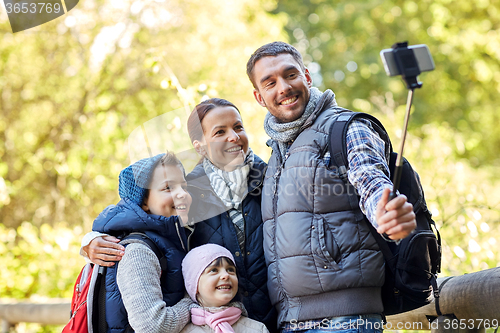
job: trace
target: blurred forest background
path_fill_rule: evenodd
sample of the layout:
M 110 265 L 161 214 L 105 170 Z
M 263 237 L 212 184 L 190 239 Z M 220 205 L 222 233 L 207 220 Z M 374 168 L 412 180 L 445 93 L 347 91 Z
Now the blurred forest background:
M 0 18 L 0 298 L 39 299 L 46 297 L 71 297 L 74 280 L 85 261 L 78 255 L 81 237 L 91 229 L 92 221 L 103 208 L 118 201 L 117 181 L 120 170 L 147 153 L 138 128 L 144 124 L 155 151 L 169 149 L 186 156 L 187 170 L 191 167 L 188 157 L 193 155 L 184 127 L 186 116 L 195 104 L 208 97 L 222 97 L 234 102 L 240 108 L 253 150 L 266 160 L 270 154 L 262 126 L 265 110 L 254 101 L 251 85 L 245 74 L 245 62 L 257 47 L 275 40 L 289 41 L 300 50 L 318 88 L 334 90 L 341 106 L 373 114 L 383 120 L 395 147 L 399 146 L 407 93 L 403 80 L 385 74 L 378 52 L 400 41 L 429 45 L 437 70 L 419 75 L 424 87 L 416 91 L 405 154 L 420 174 L 428 203 L 443 237 L 443 276 L 462 274 L 500 266 L 500 139 L 498 106 L 500 101 L 500 0 L 424 0 L 416 1 L 348 0 L 332 1 L 314 0 L 82 0 L 69 14 L 35 28 L 13 35 L 3 6 Z M 33 330 L 49 331 L 54 328 L 33 326 Z

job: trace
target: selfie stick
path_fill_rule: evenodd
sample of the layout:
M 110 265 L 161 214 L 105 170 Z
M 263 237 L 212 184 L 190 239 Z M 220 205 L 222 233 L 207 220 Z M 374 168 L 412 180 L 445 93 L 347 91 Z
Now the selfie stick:
M 417 76 L 421 73 L 415 56 L 412 49 L 408 49 L 408 42 L 403 42 L 401 43 L 397 43 L 392 46 L 395 62 L 401 75 L 407 86 L 408 94 L 402 139 L 400 145 L 399 152 L 397 155 L 395 171 L 393 179 L 393 189 L 389 200 L 391 200 L 397 196 L 397 191 L 399 187 L 400 183 L 403 165 L 403 154 L 409 120 L 413 97 L 414 89 L 422 87 L 422 83 L 417 81 Z

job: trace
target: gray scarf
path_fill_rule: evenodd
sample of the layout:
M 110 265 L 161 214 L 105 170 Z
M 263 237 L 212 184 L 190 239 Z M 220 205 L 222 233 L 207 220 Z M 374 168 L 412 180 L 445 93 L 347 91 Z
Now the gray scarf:
M 243 252 L 245 247 L 245 221 L 242 212 L 242 202 L 248 192 L 248 176 L 254 161 L 254 154 L 250 147 L 243 165 L 230 172 L 225 171 L 218 168 L 209 160 L 206 157 L 203 162 L 203 166 L 206 174 L 215 193 L 224 204 L 235 227 L 240 248 Z
M 248 192 L 248 176 L 250 169 L 253 165 L 254 157 L 253 151 L 249 148 L 243 165 L 230 172 L 222 170 L 215 166 L 209 159 L 205 158 L 203 161 L 203 167 L 217 196 L 221 199 L 227 209 L 239 209 L 243 200 Z
M 308 104 L 307 104 L 304 112 L 301 117 L 291 122 L 284 123 L 280 123 L 272 114 L 268 112 L 265 118 L 264 125 L 264 129 L 269 136 L 278 143 L 281 155 L 283 158 L 285 155 L 288 147 L 288 143 L 295 139 L 300 134 L 302 126 L 304 125 L 306 121 L 314 112 L 319 101 L 324 94 L 316 88 L 314 87 L 310 89 L 310 96 Z M 337 105 L 333 96 L 333 105 Z

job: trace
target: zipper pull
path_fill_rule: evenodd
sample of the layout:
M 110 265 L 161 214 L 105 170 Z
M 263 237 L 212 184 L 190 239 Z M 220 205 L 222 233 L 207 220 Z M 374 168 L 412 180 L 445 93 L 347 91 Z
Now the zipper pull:
M 278 179 L 280 175 L 282 167 L 278 167 L 274 175 L 273 176 L 273 193 L 275 194 L 277 193 Z
M 70 331 L 73 330 L 75 320 L 75 316 L 73 314 L 70 321 L 71 322 L 70 329 Z

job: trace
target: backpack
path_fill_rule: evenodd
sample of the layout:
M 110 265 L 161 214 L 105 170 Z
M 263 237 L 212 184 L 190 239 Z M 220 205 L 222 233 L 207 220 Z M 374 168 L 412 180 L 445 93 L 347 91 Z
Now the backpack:
M 107 333 L 107 326 L 105 314 L 105 304 L 106 292 L 105 287 L 106 267 L 91 263 L 87 263 L 82 269 L 76 280 L 71 305 L 70 320 L 63 329 L 61 333 Z M 167 259 L 157 246 L 146 234 L 138 232 L 133 232 L 120 239 L 137 239 L 142 241 L 148 245 L 153 251 L 159 260 L 162 272 L 162 277 L 167 275 L 163 273 L 167 270 Z M 163 285 L 164 279 L 161 280 Z
M 399 192 L 405 195 L 413 206 L 417 224 L 415 231 L 398 243 L 386 241 L 376 230 L 368 220 L 364 219 L 369 226 L 371 232 L 375 238 L 384 257 L 385 265 L 385 282 L 382 288 L 382 299 L 384 307 L 384 315 L 392 315 L 412 310 L 430 303 L 433 295 L 437 300 L 439 296 L 436 278 L 441 266 L 441 238 L 425 202 L 424 194 L 418 174 L 413 170 L 409 162 L 403 158 L 403 164 Z M 348 110 L 341 113 L 331 127 L 329 135 L 330 167 L 334 166 L 338 167 L 340 177 L 350 186 L 347 177 L 348 166 L 346 136 L 348 126 L 353 119 L 362 118 L 370 121 L 374 129 L 386 143 L 386 148 L 390 154 L 389 168 L 392 179 L 394 174 L 397 153 L 393 152 L 389 137 L 380 121 L 368 114 Z M 359 197 L 355 191 L 349 191 L 351 206 L 359 207 Z

